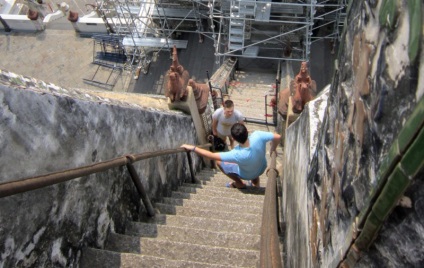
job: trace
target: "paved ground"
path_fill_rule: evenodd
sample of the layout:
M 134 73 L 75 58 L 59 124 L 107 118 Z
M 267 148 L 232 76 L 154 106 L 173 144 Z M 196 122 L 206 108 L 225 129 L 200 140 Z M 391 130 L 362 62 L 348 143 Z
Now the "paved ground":
M 106 81 L 110 73 L 110 68 L 101 68 L 97 71 L 98 66 L 93 64 L 93 40 L 90 38 L 81 38 L 77 35 L 70 22 L 64 17 L 47 25 L 46 30 L 39 32 L 9 32 L 0 31 L 0 69 L 13 72 L 22 75 L 32 77 L 64 87 L 69 88 L 84 88 L 97 90 L 100 88 L 84 83 L 83 78 L 92 79 L 97 70 L 95 79 L 101 81 Z M 89 3 L 94 4 L 96 1 L 80 0 L 67 1 L 70 10 L 78 12 L 82 16 L 90 12 L 90 8 L 84 5 Z M 126 91 L 131 77 L 130 73 L 123 73 L 116 82 L 115 91 Z M 54 0 L 52 5 L 64 2 L 59 0 Z

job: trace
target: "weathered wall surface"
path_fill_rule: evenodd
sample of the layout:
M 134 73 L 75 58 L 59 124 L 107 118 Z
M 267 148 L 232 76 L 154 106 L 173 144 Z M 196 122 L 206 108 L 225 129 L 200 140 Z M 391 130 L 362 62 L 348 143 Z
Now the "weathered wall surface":
M 423 150 L 415 150 L 415 155 L 411 159 L 419 160 L 413 164 L 417 172 L 407 177 L 409 185 L 404 193 L 411 201 L 411 205 L 391 207 L 388 199 L 385 205 L 390 216 L 376 219 L 365 217 L 370 226 L 384 222 L 372 244 L 361 244 L 362 248 L 350 246 L 365 232 L 363 218 L 376 203 L 376 196 L 383 181 L 382 173 L 383 163 L 401 131 L 415 109 L 423 110 L 424 75 L 422 25 L 423 1 L 351 1 L 348 13 L 346 31 L 339 50 L 338 67 L 333 80 L 316 150 L 309 152 L 310 159 L 305 155 L 302 160 L 295 155 L 294 151 L 299 150 L 307 154 L 307 141 L 299 127 L 307 123 L 297 122 L 298 126 L 288 128 L 286 147 L 289 139 L 296 143 L 285 149 L 284 183 L 287 188 L 283 191 L 286 213 L 286 267 L 336 267 L 343 261 L 351 267 L 423 267 L 424 259 L 423 213 Z M 422 119 L 417 125 L 407 126 L 422 133 Z M 296 160 L 299 168 L 286 166 Z M 307 163 L 311 164 L 305 172 L 303 165 Z M 346 259 L 347 251 L 352 254 Z M 396 156 L 402 158 L 402 152 Z M 389 178 L 396 180 L 396 175 Z
M 298 119 L 289 126 L 287 130 L 284 142 L 284 162 L 282 188 L 283 188 L 282 207 L 283 222 L 286 224 L 285 233 L 286 246 L 284 247 L 287 257 L 287 267 L 310 267 L 311 263 L 311 256 L 309 230 L 310 219 L 309 218 L 309 212 L 312 205 L 309 196 L 309 191 L 311 187 L 307 178 L 309 172 L 313 167 L 311 163 L 312 158 L 319 140 L 320 129 L 324 115 L 328 97 L 330 86 L 327 86 L 315 99 L 307 104 Z
M 0 183 L 90 164 L 122 156 L 126 154 L 178 148 L 182 143 L 196 143 L 197 139 L 191 117 L 180 112 L 168 111 L 165 99 L 149 99 L 137 100 L 141 97 L 123 96 L 113 99 L 96 95 L 88 91 L 76 90 L 69 90 L 6 72 L 0 72 Z M 125 167 L 121 167 L 97 174 L 29 192 L 2 198 L 0 204 L 0 267 L 62 267 L 77 266 L 81 248 L 88 245 L 102 247 L 108 230 L 121 230 L 126 220 L 137 219 L 139 210 L 145 210 Z M 143 161 L 134 164 L 150 197 L 154 201 L 167 194 L 189 177 L 189 173 L 185 154 L 177 154 Z M 200 159 L 194 158 L 195 166 L 200 167 Z M 145 108 L 143 102 L 148 106 L 157 108 Z

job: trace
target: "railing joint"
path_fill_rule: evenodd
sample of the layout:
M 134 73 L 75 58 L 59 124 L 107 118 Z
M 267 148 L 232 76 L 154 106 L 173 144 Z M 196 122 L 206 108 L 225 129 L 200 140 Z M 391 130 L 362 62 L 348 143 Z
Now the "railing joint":
M 136 159 L 134 155 L 130 154 L 131 155 L 125 155 L 125 156 L 129 162 L 127 163 L 131 163 L 131 164 L 137 161 L 136 160 Z

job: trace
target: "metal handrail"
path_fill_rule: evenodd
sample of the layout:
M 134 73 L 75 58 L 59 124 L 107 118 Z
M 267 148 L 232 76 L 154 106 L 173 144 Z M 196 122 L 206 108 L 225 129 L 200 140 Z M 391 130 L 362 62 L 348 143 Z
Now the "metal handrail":
M 192 162 L 193 162 L 189 151 L 187 151 L 183 148 L 177 148 L 153 152 L 149 152 L 138 154 L 131 154 L 93 164 L 71 169 L 64 170 L 39 176 L 26 178 L 3 183 L 0 184 L 0 198 L 10 196 L 21 193 L 30 191 L 60 183 L 92 174 L 105 171 L 114 168 L 126 165 L 132 180 L 146 208 L 148 215 L 152 217 L 155 215 L 153 207 L 141 182 L 140 178 L 132 164 L 135 162 L 150 158 L 177 153 L 186 152 L 189 164 L 190 173 L 192 182 L 196 182 Z M 210 148 L 212 145 L 208 143 L 203 145 L 196 146 L 202 148 Z
M 260 259 L 260 267 L 267 267 L 279 268 L 283 267 L 279 243 L 278 222 L 277 183 L 278 172 L 276 169 L 276 152 L 274 151 L 271 155 L 271 161 L 270 166 L 267 172 L 268 179 L 266 187 L 263 210 L 261 230 Z

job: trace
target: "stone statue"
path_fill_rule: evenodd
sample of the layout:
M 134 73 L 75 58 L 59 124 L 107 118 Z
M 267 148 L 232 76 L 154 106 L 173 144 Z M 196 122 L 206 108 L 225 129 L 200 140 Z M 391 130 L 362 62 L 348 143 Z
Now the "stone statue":
M 189 79 L 189 72 L 185 70 L 183 66 L 179 64 L 178 60 L 177 51 L 176 47 L 174 45 L 173 50 L 173 61 L 169 71 L 167 72 L 166 79 L 166 87 L 165 96 L 170 98 L 171 102 L 180 101 L 186 101 L 188 92 L 187 90 L 187 86 L 192 87 L 199 114 L 203 114 L 207 108 L 209 93 L 209 88 L 208 84 L 197 83 L 194 79 Z
M 299 73 L 296 76 L 290 83 L 290 88 L 287 88 L 281 91 L 279 95 L 278 111 L 285 119 L 288 112 L 288 108 L 289 98 L 291 98 L 292 104 L 292 112 L 297 113 L 301 113 L 303 110 L 306 103 L 313 99 L 316 95 L 316 82 L 313 80 L 311 78 L 308 71 L 307 62 L 302 62 Z
M 166 89 L 165 96 L 170 98 L 171 102 L 178 101 L 185 101 L 187 97 L 187 86 L 189 78 L 189 72 L 183 69 L 185 68 L 179 64 L 178 59 L 176 46 L 174 44 L 173 51 L 173 60 L 169 70 L 166 76 L 167 81 L 166 85 Z
M 209 92 L 209 88 L 208 84 L 202 83 L 204 84 L 198 83 L 192 79 L 190 79 L 188 83 L 188 85 L 192 87 L 194 95 L 199 113 L 199 114 L 203 114 L 205 111 L 207 107 L 208 101 Z

